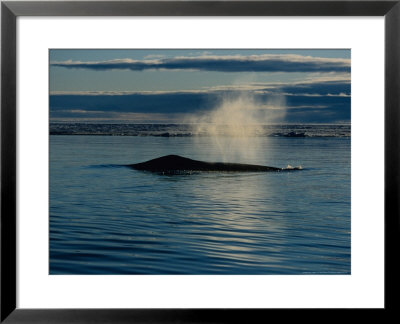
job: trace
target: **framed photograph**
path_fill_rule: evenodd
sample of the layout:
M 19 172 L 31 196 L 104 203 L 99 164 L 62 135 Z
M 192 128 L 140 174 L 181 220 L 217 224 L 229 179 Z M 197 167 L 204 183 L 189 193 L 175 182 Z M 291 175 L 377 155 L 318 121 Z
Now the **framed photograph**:
M 380 317 L 396 311 L 395 291 L 399 288 L 395 264 L 399 240 L 398 211 L 400 6 L 398 1 L 98 1 L 89 2 L 69 1 L 4 1 L 1 6 L 2 42 L 1 161 L 1 321 L 7 323 L 52 322 L 56 323 L 229 322 L 269 315 L 272 311 L 375 309 Z

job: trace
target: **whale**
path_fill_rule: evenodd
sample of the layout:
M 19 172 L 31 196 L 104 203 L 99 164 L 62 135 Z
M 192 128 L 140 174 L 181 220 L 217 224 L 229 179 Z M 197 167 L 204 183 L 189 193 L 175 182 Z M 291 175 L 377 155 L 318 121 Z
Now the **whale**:
M 299 170 L 301 167 L 291 168 L 293 167 L 284 168 L 280 168 L 268 166 L 236 163 L 214 162 L 206 162 L 192 159 L 176 155 L 167 155 L 162 157 L 156 158 L 145 162 L 127 165 L 129 167 L 136 170 L 147 171 L 157 173 L 168 173 L 170 174 L 192 172 L 210 172 L 214 171 L 221 172 L 277 172 L 284 171 Z

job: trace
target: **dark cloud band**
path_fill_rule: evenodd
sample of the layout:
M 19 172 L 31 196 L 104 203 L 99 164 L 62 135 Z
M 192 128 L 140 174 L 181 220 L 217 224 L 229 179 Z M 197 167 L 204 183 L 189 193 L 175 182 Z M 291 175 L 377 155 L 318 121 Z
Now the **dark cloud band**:
M 345 81 L 322 82 L 269 86 L 268 92 L 227 90 L 223 91 L 197 92 L 146 93 L 110 94 L 86 94 L 82 93 L 66 94 L 50 94 L 50 118 L 57 118 L 92 118 L 96 116 L 123 116 L 127 114 L 169 116 L 202 113 L 219 106 L 224 99 L 228 98 L 233 101 L 237 98 L 248 95 L 263 109 L 269 109 L 268 104 L 285 96 L 286 122 L 322 122 L 327 123 L 341 121 L 350 121 L 351 104 L 350 89 L 350 83 Z
M 297 55 L 255 55 L 253 56 L 212 56 L 190 57 L 178 57 L 165 59 L 149 60 L 138 60 L 124 59 L 95 62 L 75 62 L 71 61 L 63 62 L 53 62 L 49 65 L 56 67 L 97 70 L 99 71 L 110 70 L 122 70 L 141 71 L 153 69 L 162 70 L 193 70 L 204 71 L 227 72 L 350 72 L 350 60 L 346 59 L 321 58 L 309 57 Z

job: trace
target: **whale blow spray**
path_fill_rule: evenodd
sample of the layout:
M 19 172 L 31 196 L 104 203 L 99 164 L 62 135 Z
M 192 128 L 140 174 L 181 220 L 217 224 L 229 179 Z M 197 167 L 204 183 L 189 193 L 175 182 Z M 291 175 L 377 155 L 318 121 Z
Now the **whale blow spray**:
M 220 157 L 224 162 L 229 161 L 248 161 L 255 158 L 257 152 L 260 145 L 260 137 L 265 133 L 264 125 L 282 121 L 285 115 L 285 109 L 286 103 L 284 95 L 274 95 L 265 101 L 257 100 L 255 96 L 241 93 L 235 95 L 226 95 L 222 96 L 220 102 L 215 108 L 200 115 L 193 116 L 190 121 L 193 126 L 193 134 L 209 136 L 214 144 L 218 149 Z

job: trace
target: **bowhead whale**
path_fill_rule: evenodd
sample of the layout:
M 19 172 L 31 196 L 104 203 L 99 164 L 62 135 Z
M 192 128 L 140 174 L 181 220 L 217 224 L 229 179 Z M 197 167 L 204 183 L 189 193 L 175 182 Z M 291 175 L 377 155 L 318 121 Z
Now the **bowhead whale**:
M 232 172 L 253 172 L 276 171 L 296 170 L 300 168 L 289 168 L 285 169 L 267 166 L 235 163 L 211 162 L 205 162 L 191 159 L 175 155 L 168 155 L 162 157 L 150 160 L 146 162 L 128 165 L 131 169 L 139 170 L 162 173 L 173 173 L 197 171 L 209 171 Z

